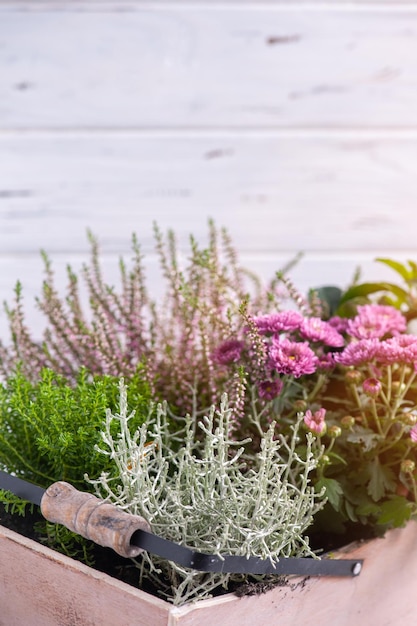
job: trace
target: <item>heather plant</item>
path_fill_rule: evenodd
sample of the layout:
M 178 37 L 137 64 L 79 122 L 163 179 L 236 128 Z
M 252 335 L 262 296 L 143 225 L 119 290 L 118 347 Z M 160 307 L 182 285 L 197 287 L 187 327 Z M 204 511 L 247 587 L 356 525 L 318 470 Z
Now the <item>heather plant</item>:
M 56 286 L 52 264 L 44 252 L 45 276 L 42 293 L 36 303 L 47 319 L 42 341 L 33 338 L 25 318 L 21 283 L 16 285 L 14 306 L 6 305 L 11 335 L 11 345 L 0 344 L 0 368 L 5 378 L 18 364 L 26 376 L 35 382 L 44 366 L 74 381 L 81 367 L 95 374 L 131 377 L 139 364 L 155 398 L 173 403 L 180 412 L 192 411 L 196 401 L 202 410 L 211 405 L 225 391 L 238 402 L 240 386 L 239 376 L 231 380 L 216 376 L 211 356 L 216 346 L 237 333 L 244 320 L 236 313 L 242 301 L 249 299 L 251 309 L 269 309 L 277 298 L 276 280 L 269 289 L 263 289 L 257 277 L 241 267 L 229 236 L 224 229 L 220 231 L 210 222 L 207 247 L 202 247 L 190 236 L 190 253 L 185 267 L 181 267 L 175 236 L 171 230 L 165 239 L 155 225 L 155 243 L 166 288 L 164 297 L 156 304 L 148 294 L 142 254 L 135 235 L 132 240 L 133 257 L 130 269 L 120 260 L 120 285 L 118 289 L 106 283 L 101 269 L 98 242 L 90 234 L 91 260 L 78 275 L 70 266 L 67 271 L 68 283 L 64 297 Z M 87 292 L 89 306 L 85 306 L 80 294 L 83 289 Z
M 273 562 L 284 556 L 315 556 L 304 533 L 323 504 L 324 489 L 320 494 L 310 485 L 310 475 L 320 461 L 320 454 L 312 452 L 313 435 L 303 436 L 306 444 L 302 457 L 296 451 L 299 438 L 300 419 L 294 421 L 289 437 L 276 436 L 274 422 L 262 434 L 258 453 L 248 452 L 250 441 L 239 441 L 229 436 L 232 411 L 224 394 L 218 407 L 212 406 L 207 414 L 198 420 L 196 415 L 190 415 L 183 419 L 183 429 L 172 436 L 169 415 L 166 404 L 159 404 L 146 422 L 132 434 L 131 420 L 135 420 L 135 411 L 129 412 L 126 386 L 121 380 L 119 413 L 108 410 L 100 450 L 104 457 L 111 460 L 118 470 L 114 473 L 103 472 L 99 479 L 92 481 L 99 495 L 106 497 L 125 510 L 142 516 L 150 522 L 153 533 L 207 553 L 219 554 L 225 553 L 243 556 L 258 556 Z M 220 587 L 227 588 L 233 581 L 242 582 L 247 576 L 234 574 L 197 572 L 145 552 L 137 562 L 141 579 L 150 579 L 159 591 L 176 604 L 207 597 Z

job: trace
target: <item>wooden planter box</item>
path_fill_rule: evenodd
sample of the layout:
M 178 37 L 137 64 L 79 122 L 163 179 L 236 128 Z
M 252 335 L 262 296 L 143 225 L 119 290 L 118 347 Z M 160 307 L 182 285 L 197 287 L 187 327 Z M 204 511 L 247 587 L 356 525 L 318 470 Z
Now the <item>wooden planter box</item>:
M 337 552 L 336 557 L 363 558 L 365 562 L 360 576 L 355 578 L 290 578 L 288 586 L 278 587 L 258 596 L 239 597 L 229 594 L 216 599 L 205 600 L 177 608 L 164 601 L 132 587 L 40 545 L 12 531 L 0 526 L 0 626 L 212 626 L 216 624 L 247 626 L 298 626 L 312 623 L 336 626 L 394 626 L 417 624 L 417 603 L 415 599 L 415 588 L 417 577 L 417 523 L 411 522 L 403 529 L 390 531 L 385 537 L 358 544 L 353 544 Z

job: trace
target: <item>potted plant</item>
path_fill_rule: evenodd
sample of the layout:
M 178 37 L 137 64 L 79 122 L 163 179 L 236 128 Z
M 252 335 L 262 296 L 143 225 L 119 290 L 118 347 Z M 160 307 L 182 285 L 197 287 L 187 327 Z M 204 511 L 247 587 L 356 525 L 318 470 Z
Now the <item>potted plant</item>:
M 45 487 L 62 478 L 148 521 L 155 534 L 206 553 L 254 556 L 273 561 L 281 556 L 365 559 L 360 578 L 302 578 L 200 572 L 144 551 L 134 563 L 118 560 L 115 566 L 135 579 L 135 587 L 68 557 L 78 554 L 100 560 L 104 554 L 60 525 L 42 522 L 39 533 L 66 556 L 2 528 L 1 603 L 9 624 L 39 623 L 212 624 L 216 619 L 225 623 L 307 623 L 313 611 L 325 623 L 389 623 L 415 617 L 412 594 L 401 595 L 417 569 L 411 548 L 415 540 L 417 412 L 416 384 L 417 339 L 408 330 L 414 315 L 416 266 L 382 260 L 399 273 L 405 284 L 353 284 L 345 293 L 336 287 L 314 289 L 305 297 L 298 293 L 284 270 L 264 288 L 258 279 L 240 267 L 228 235 L 210 224 L 208 245 L 202 248 L 192 237 L 188 267 L 180 270 L 172 232 L 166 242 L 157 228 L 154 235 L 168 289 L 163 303 L 152 302 L 147 293 L 139 245 L 133 240 L 134 259 L 130 270 L 121 262 L 121 290 L 109 287 L 101 275 L 97 242 L 92 238 L 92 262 L 81 271 L 91 299 L 88 315 L 81 306 L 79 276 L 69 268 L 67 293 L 64 298 L 55 284 L 52 267 L 46 255 L 44 289 L 38 303 L 48 319 L 42 343 L 33 339 L 25 320 L 21 287 L 17 285 L 15 305 L 7 308 L 13 341 L 0 347 L 3 382 L 0 395 L 0 468 Z M 9 509 L 29 510 L 14 495 L 3 491 L 2 500 Z M 401 584 L 386 586 L 387 568 Z M 42 581 L 43 592 L 30 593 Z

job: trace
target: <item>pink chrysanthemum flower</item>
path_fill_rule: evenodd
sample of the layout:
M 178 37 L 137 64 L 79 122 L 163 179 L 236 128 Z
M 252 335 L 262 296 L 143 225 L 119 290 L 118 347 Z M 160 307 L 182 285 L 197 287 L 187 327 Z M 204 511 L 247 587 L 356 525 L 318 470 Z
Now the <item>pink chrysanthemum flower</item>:
M 260 334 L 277 334 L 281 332 L 285 332 L 297 330 L 300 326 L 303 320 L 303 317 L 298 311 L 291 310 L 254 317 L 253 321 L 257 327 Z
M 398 335 L 381 342 L 380 354 L 380 358 L 385 364 L 402 363 L 417 363 L 417 337 L 413 335 Z
M 316 352 L 316 355 L 318 359 L 317 368 L 318 369 L 325 370 L 329 370 L 335 368 L 334 353 L 331 352 L 327 353 L 320 352 Z
M 334 328 L 340 333 L 344 333 L 346 332 L 349 320 L 348 318 L 342 318 L 338 316 L 333 316 L 328 320 L 328 324 Z
M 244 345 L 241 341 L 232 339 L 225 341 L 216 348 L 212 355 L 212 360 L 216 363 L 224 365 L 239 361 Z
M 370 305 L 357 306 L 357 315 L 352 319 L 348 321 L 347 328 L 347 333 L 358 339 L 381 338 L 388 334 L 396 334 L 405 332 L 407 324 L 406 319 L 398 310 L 391 306 L 379 305 Z
M 334 354 L 334 361 L 342 365 L 349 366 L 357 366 L 366 363 L 372 362 L 381 352 L 381 342 L 377 339 L 363 339 L 358 341 L 350 343 L 342 352 Z
M 367 378 L 363 383 L 363 391 L 369 396 L 373 398 L 376 398 L 379 394 L 382 388 L 382 384 L 381 383 L 378 379 L 374 378 Z
M 262 381 L 258 386 L 258 392 L 260 397 L 267 400 L 272 400 L 278 396 L 281 392 L 283 387 L 283 383 L 279 378 L 274 380 L 270 380 Z
M 282 337 L 278 339 L 274 339 L 269 351 L 270 363 L 271 368 L 282 374 L 291 375 L 297 378 L 306 374 L 311 374 L 316 371 L 318 364 L 318 359 L 306 342 L 295 342 Z
M 345 343 L 342 335 L 333 327 L 327 322 L 317 317 L 310 317 L 308 318 L 304 318 L 300 327 L 300 334 L 307 339 L 314 342 L 321 342 L 328 346 L 335 347 L 342 347 Z
M 325 414 L 326 416 L 326 409 L 320 408 L 313 414 L 311 410 L 307 410 L 304 417 L 304 422 L 308 429 L 316 434 L 321 435 L 325 433 L 326 429 Z

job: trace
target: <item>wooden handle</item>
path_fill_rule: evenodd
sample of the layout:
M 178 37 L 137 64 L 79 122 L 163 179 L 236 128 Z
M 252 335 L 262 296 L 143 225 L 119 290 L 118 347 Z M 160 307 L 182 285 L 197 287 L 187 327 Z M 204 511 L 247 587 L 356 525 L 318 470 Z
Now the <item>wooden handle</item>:
M 62 524 L 72 531 L 104 547 L 109 547 L 123 557 L 135 557 L 143 550 L 131 544 L 131 537 L 136 530 L 143 530 L 150 532 L 150 526 L 146 520 L 140 516 L 128 514 L 115 506 L 100 499 L 91 494 L 79 491 L 66 482 L 60 481 L 50 485 L 43 496 L 41 502 L 41 510 L 43 515 L 48 521 Z

